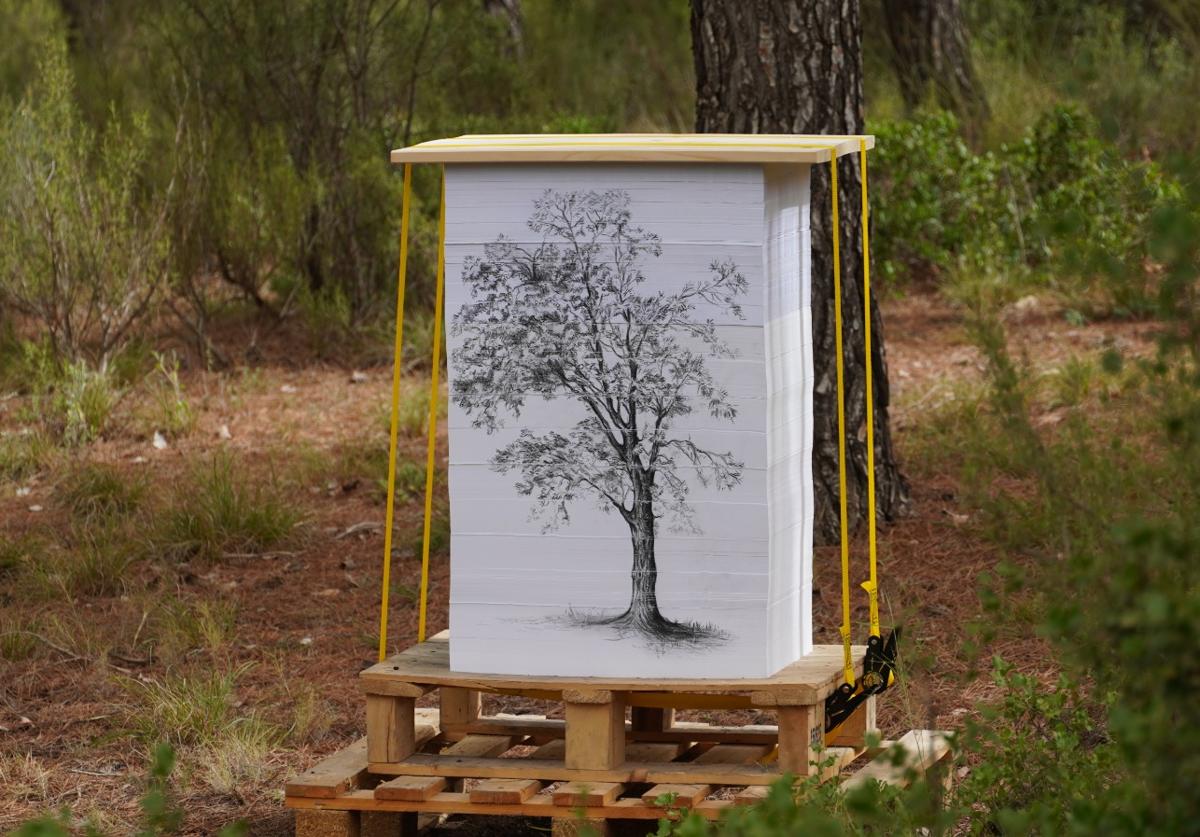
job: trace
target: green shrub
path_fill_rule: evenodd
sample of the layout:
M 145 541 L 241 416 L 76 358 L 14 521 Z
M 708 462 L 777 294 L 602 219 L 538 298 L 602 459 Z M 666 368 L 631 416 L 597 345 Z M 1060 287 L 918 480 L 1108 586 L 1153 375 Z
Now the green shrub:
M 1104 376 L 1127 375 L 1124 397 L 1111 399 L 1073 387 L 1087 409 L 1074 409 L 1058 424 L 1037 423 L 1031 375 L 1007 355 L 1003 331 L 992 310 L 975 311 L 971 331 L 988 364 L 989 393 L 968 431 L 944 439 L 961 461 L 967 497 L 986 523 L 984 531 L 1009 558 L 984 591 L 985 614 L 993 634 L 1015 619 L 1026 633 L 1035 623 L 1054 644 L 1068 677 L 1056 690 L 1038 689 L 1028 678 L 1007 677 L 1009 725 L 979 739 L 979 776 L 962 790 L 966 803 L 986 808 L 993 828 L 1020 833 L 1182 833 L 1191 830 L 1200 812 L 1191 777 L 1200 773 L 1200 703 L 1195 700 L 1200 664 L 1187 650 L 1200 640 L 1200 531 L 1194 511 L 1200 504 L 1200 318 L 1193 300 L 1200 286 L 1200 218 L 1190 205 L 1168 205 L 1153 212 L 1147 249 L 1163 263 L 1156 304 L 1163 336 L 1158 356 L 1123 371 L 1119 356 L 1110 352 L 1102 362 Z
M 1016 277 L 1084 301 L 1096 296 L 1096 304 L 1119 313 L 1148 314 L 1154 294 L 1150 275 L 1108 277 L 1078 260 L 1076 242 L 1082 240 L 1131 262 L 1147 255 L 1150 213 L 1178 195 L 1178 188 L 1152 163 L 1124 160 L 1115 147 L 1098 139 L 1095 122 L 1074 108 L 1056 107 L 1040 118 L 1020 140 L 990 152 L 976 153 L 967 146 L 952 115 L 943 113 L 872 126 L 879 140 L 872 166 L 877 186 L 873 202 L 876 257 L 884 277 L 899 285 L 931 276 L 996 274 L 1011 288 Z
M 0 143 L 6 151 L 0 158 L 0 305 L 39 324 L 57 359 L 81 360 L 88 356 L 103 366 L 154 317 L 167 278 L 170 256 L 166 225 L 171 189 L 143 189 L 152 142 L 148 121 L 140 117 L 127 122 L 113 114 L 100 135 L 81 119 L 74 101 L 75 87 L 63 37 L 51 37 L 42 43 L 38 78 L 19 107 L 0 123 Z

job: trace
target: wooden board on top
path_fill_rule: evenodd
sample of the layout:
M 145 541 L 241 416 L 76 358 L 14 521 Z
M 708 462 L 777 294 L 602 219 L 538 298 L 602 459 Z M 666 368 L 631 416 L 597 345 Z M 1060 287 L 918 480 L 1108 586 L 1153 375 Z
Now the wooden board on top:
M 833 152 L 840 156 L 860 152 L 860 140 L 865 140 L 868 149 L 874 148 L 874 136 L 864 135 L 715 134 L 543 134 L 467 135 L 430 141 L 391 151 L 392 163 L 607 162 L 826 163 Z
M 805 705 L 819 702 L 833 692 L 842 681 L 842 647 L 838 645 L 816 645 L 810 654 L 767 678 L 721 679 L 640 679 L 499 675 L 451 672 L 449 664 L 449 631 L 444 631 L 427 640 L 364 670 L 360 675 L 365 693 L 387 693 L 389 684 L 404 683 L 459 687 L 486 691 L 504 689 L 527 689 L 534 687 L 551 691 L 576 690 L 607 690 L 621 692 L 662 692 L 724 694 L 751 694 L 756 705 Z M 855 646 L 851 651 L 859 671 L 865 647 Z

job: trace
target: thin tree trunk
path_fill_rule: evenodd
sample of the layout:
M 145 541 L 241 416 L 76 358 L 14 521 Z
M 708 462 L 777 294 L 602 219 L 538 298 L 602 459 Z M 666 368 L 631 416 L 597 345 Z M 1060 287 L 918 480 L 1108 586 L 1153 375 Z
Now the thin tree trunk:
M 864 129 L 859 7 L 855 0 L 692 0 L 691 20 L 697 87 L 697 131 L 735 133 L 858 134 Z M 812 297 L 816 381 L 813 473 L 816 498 L 815 532 L 818 543 L 834 543 L 838 537 L 838 441 L 828 165 L 812 168 Z M 848 458 L 848 501 L 851 524 L 856 526 L 864 518 L 866 490 L 864 349 L 859 167 L 857 155 L 842 158 L 839 169 Z M 907 486 L 897 464 L 888 426 L 889 391 L 883 328 L 877 304 L 872 303 L 877 512 L 886 521 L 900 513 L 907 500 Z
M 905 103 L 910 112 L 920 106 L 932 92 L 938 106 L 954 112 L 967 121 L 969 128 L 977 127 L 988 118 L 989 110 L 985 95 L 977 79 L 970 52 L 970 40 L 960 0 L 883 0 L 885 23 L 892 50 L 893 64 Z

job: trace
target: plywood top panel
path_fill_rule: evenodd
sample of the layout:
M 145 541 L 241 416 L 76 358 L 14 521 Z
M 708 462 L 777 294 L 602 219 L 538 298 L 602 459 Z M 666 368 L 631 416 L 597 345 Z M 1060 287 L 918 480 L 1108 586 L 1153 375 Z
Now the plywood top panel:
M 832 153 L 841 156 L 859 152 L 861 140 L 865 140 L 868 148 L 874 148 L 874 136 L 864 135 L 708 134 L 534 134 L 468 135 L 431 141 L 390 152 L 392 163 L 468 163 L 620 162 L 797 163 L 813 164 L 829 161 Z
M 714 678 L 678 679 L 561 677 L 479 674 L 452 672 L 449 663 L 450 632 L 444 631 L 427 640 L 364 670 L 361 674 L 365 691 L 387 693 L 389 683 L 456 686 L 484 690 L 540 689 L 545 690 L 608 690 L 612 691 L 689 692 L 716 694 L 751 694 L 756 705 L 816 703 L 832 693 L 842 681 L 842 646 L 817 644 L 810 654 L 790 664 L 771 677 L 738 679 Z M 856 646 L 851 650 L 859 673 L 866 647 Z

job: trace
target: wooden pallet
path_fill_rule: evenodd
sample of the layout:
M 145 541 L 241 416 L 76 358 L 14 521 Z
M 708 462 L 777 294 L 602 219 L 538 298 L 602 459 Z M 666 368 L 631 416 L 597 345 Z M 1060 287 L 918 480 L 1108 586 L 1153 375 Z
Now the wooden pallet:
M 444 633 L 362 672 L 367 701 L 367 737 L 288 783 L 285 802 L 297 811 L 297 835 L 391 834 L 416 832 L 418 815 L 465 814 L 551 817 L 557 833 L 573 833 L 582 820 L 601 831 L 607 820 L 655 820 L 687 808 L 712 819 L 733 805 L 757 802 L 785 772 L 798 777 L 846 775 L 847 785 L 872 779 L 899 784 L 912 770 L 925 771 L 949 750 L 943 734 L 914 730 L 900 739 L 909 754 L 907 765 L 895 765 L 889 756 L 871 760 L 866 752 L 866 735 L 874 726 L 874 698 L 829 737 L 824 734 L 824 698 L 837 687 L 841 673 L 841 648 L 827 645 L 770 678 L 751 680 L 631 680 L 464 675 L 448 670 L 448 636 Z M 480 714 L 480 693 L 518 695 L 562 702 L 565 718 Z M 754 708 L 776 714 L 775 725 L 723 726 L 675 721 L 675 709 Z M 416 699 L 438 689 L 441 711 L 415 708 Z

